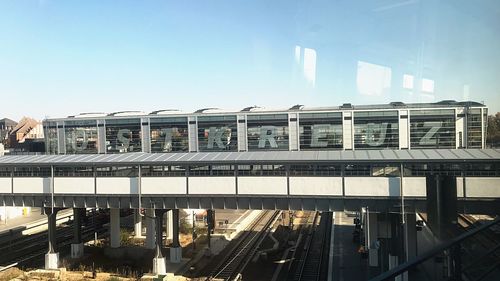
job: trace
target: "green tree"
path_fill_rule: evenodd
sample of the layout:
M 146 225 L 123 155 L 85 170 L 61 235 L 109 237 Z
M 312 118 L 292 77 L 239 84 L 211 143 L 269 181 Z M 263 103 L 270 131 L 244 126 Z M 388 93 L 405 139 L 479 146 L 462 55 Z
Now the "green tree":
M 487 140 L 486 138 L 487 147 L 500 147 L 500 112 L 499 112 L 494 115 L 488 116 L 488 117 Z

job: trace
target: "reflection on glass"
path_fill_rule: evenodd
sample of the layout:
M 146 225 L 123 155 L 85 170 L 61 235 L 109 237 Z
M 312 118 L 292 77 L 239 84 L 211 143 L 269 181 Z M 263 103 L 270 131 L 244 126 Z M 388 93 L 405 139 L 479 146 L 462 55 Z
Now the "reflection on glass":
M 167 118 L 150 118 L 151 152 L 187 152 L 189 148 L 188 131 L 188 124 L 187 117 L 171 117 Z
M 303 113 L 299 115 L 300 150 L 315 149 L 340 149 L 343 147 L 342 119 L 342 115 L 339 111 L 335 113 Z
M 412 110 L 410 113 L 410 140 L 411 148 L 456 148 L 455 131 L 455 114 L 454 110 Z
M 96 120 L 75 120 L 73 121 L 66 121 L 64 125 L 65 127 L 65 132 L 66 154 L 92 153 L 98 153 L 97 145 L 98 141 L 97 124 Z
M 391 149 L 399 149 L 399 119 L 397 111 L 371 111 L 369 112 L 354 112 L 354 145 L 355 149 L 382 149 L 386 148 Z
M 392 73 L 391 68 L 387 67 L 362 61 L 358 61 L 357 75 L 356 79 L 357 87 L 359 93 L 364 96 L 383 96 L 389 93 L 391 86 L 391 79 Z
M 44 132 L 46 144 L 46 152 L 49 154 L 57 154 L 58 152 L 58 143 L 57 126 L 56 122 L 46 122 L 44 126 Z
M 132 119 L 110 119 L 106 120 L 106 151 L 109 153 L 138 152 L 142 151 L 141 140 L 141 126 L 139 117 Z
M 198 124 L 198 147 L 199 151 L 237 151 L 237 133 L 236 116 L 200 116 L 197 118 Z
M 289 150 L 288 114 L 268 114 L 266 115 L 247 115 L 247 126 L 248 148 L 249 151 L 256 150 Z

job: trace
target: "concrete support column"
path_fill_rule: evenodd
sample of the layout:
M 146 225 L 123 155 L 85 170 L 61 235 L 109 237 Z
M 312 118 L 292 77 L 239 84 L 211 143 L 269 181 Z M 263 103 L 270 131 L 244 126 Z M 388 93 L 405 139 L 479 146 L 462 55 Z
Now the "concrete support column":
M 48 252 L 45 256 L 45 269 L 57 269 L 58 267 L 59 254 L 56 250 L 56 220 L 57 212 L 60 210 L 56 208 L 45 208 L 45 213 L 48 219 L 48 237 L 49 247 Z
M 171 213 L 172 213 L 173 229 L 172 227 L 173 233 L 172 247 L 170 249 L 170 261 L 173 263 L 180 263 L 182 258 L 182 247 L 180 246 L 179 239 L 179 226 L 180 222 L 179 215 L 179 209 L 173 209 Z
M 120 209 L 116 208 L 111 208 L 110 211 L 110 244 L 111 248 L 116 248 L 120 247 L 121 242 L 120 239 Z
M 439 240 L 444 241 L 451 238 L 449 233 L 453 233 L 453 228 L 456 228 L 457 216 L 457 195 L 456 178 L 455 176 L 441 175 L 429 175 L 426 177 L 427 203 L 428 216 L 427 221 L 433 233 Z
M 73 222 L 74 236 L 74 240 L 72 244 L 71 245 L 71 258 L 79 258 L 83 256 L 84 251 L 84 247 L 82 239 L 82 230 L 81 232 L 82 222 L 83 218 L 86 216 L 86 212 L 85 208 L 73 208 L 73 215 L 74 219 Z
M 156 230 L 155 223 L 155 216 L 154 209 L 147 209 L 146 212 L 146 236 L 145 247 L 149 249 L 155 249 Z
M 402 258 L 402 262 L 406 262 L 411 259 L 417 256 L 417 241 L 416 218 L 416 213 L 405 213 L 405 221 L 403 225 L 404 245 L 404 254 Z M 408 281 L 409 277 L 408 272 L 404 272 L 403 275 L 403 280 Z
M 166 261 L 162 254 L 163 238 L 163 217 L 166 210 L 162 209 L 155 209 L 156 225 L 156 247 L 155 256 L 153 260 L 153 273 L 158 275 L 161 274 L 166 274 Z
M 366 215 L 366 227 L 367 225 L 366 233 L 367 235 L 365 236 L 367 240 L 368 252 L 369 266 L 374 267 L 379 267 L 379 261 L 378 259 L 379 255 L 379 249 L 380 247 L 378 239 L 378 218 L 377 213 L 373 213 L 367 212 Z
M 140 209 L 135 209 L 134 212 L 134 237 L 137 238 L 141 238 L 142 236 L 142 217 L 140 213 Z

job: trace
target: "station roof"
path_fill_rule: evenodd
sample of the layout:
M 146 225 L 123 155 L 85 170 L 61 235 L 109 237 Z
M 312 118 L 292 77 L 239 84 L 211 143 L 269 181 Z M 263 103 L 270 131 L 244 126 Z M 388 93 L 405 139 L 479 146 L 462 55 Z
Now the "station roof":
M 100 166 L 129 165 L 141 164 L 146 165 L 185 165 L 214 164 L 236 164 L 297 163 L 371 163 L 375 164 L 394 163 L 451 162 L 455 163 L 474 162 L 500 162 L 500 149 L 414 149 L 412 150 L 367 150 L 345 151 L 279 151 L 245 152 L 207 152 L 185 153 L 142 153 L 66 155 L 20 155 L 4 156 L 0 157 L 0 166 L 83 166 L 96 165 Z

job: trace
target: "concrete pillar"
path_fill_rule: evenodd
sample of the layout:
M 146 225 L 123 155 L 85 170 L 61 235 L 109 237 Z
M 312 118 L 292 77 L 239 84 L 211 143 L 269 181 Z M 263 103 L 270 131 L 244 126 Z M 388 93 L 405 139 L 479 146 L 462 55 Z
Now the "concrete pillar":
M 404 245 L 404 254 L 401 262 L 406 262 L 411 259 L 417 256 L 417 241 L 416 218 L 416 213 L 405 213 L 405 221 L 403 225 Z M 404 272 L 402 276 L 404 281 L 408 281 L 409 277 L 408 272 Z
M 111 208 L 110 211 L 110 244 L 111 248 L 116 248 L 120 247 L 121 242 L 120 239 L 120 209 L 116 208 Z
M 173 227 L 173 235 L 172 246 L 170 249 L 170 261 L 173 263 L 180 263 L 182 258 L 182 247 L 180 246 L 179 239 L 179 226 L 180 222 L 179 217 L 179 209 L 173 209 L 171 213 L 172 213 Z
M 74 236 L 74 240 L 72 244 L 71 245 L 71 258 L 79 258 L 83 256 L 84 250 L 84 246 L 83 244 L 81 231 L 82 223 L 83 218 L 86 216 L 86 212 L 85 208 L 73 208 L 73 216 L 74 218 L 73 222 Z
M 142 238 L 142 217 L 140 213 L 140 209 L 135 209 L 134 212 L 134 237 L 137 238 Z
M 366 225 L 367 227 L 365 236 L 367 240 L 368 251 L 369 257 L 368 255 L 368 259 L 369 266 L 374 267 L 379 267 L 379 260 L 378 262 L 380 243 L 379 245 L 378 228 L 378 218 L 377 213 L 366 212 Z
M 389 251 L 389 258 L 388 260 L 389 270 L 397 266 L 404 261 L 405 255 L 404 249 L 405 236 L 403 232 L 403 227 L 402 225 L 401 214 L 395 213 L 390 213 L 389 215 L 391 236 L 390 240 Z M 399 275 L 393 280 L 398 281 L 403 281 L 403 275 Z
M 156 230 L 155 225 L 155 216 L 154 209 L 147 209 L 146 212 L 146 236 L 145 247 L 149 249 L 155 249 Z
M 455 176 L 441 175 L 429 175 L 426 177 L 427 203 L 427 212 L 428 210 L 427 221 L 429 226 L 438 240 L 444 241 L 450 239 L 450 234 L 456 226 L 457 218 L 457 195 L 456 178 Z
M 59 254 L 56 250 L 56 217 L 59 210 L 58 208 L 45 208 L 45 213 L 48 219 L 48 237 L 49 247 L 48 252 L 45 256 L 45 269 L 57 269 L 58 267 Z
M 166 210 L 162 209 L 155 209 L 156 225 L 156 247 L 155 256 L 153 260 L 153 273 L 158 275 L 161 274 L 166 274 L 166 259 L 162 256 L 163 236 L 163 217 Z

